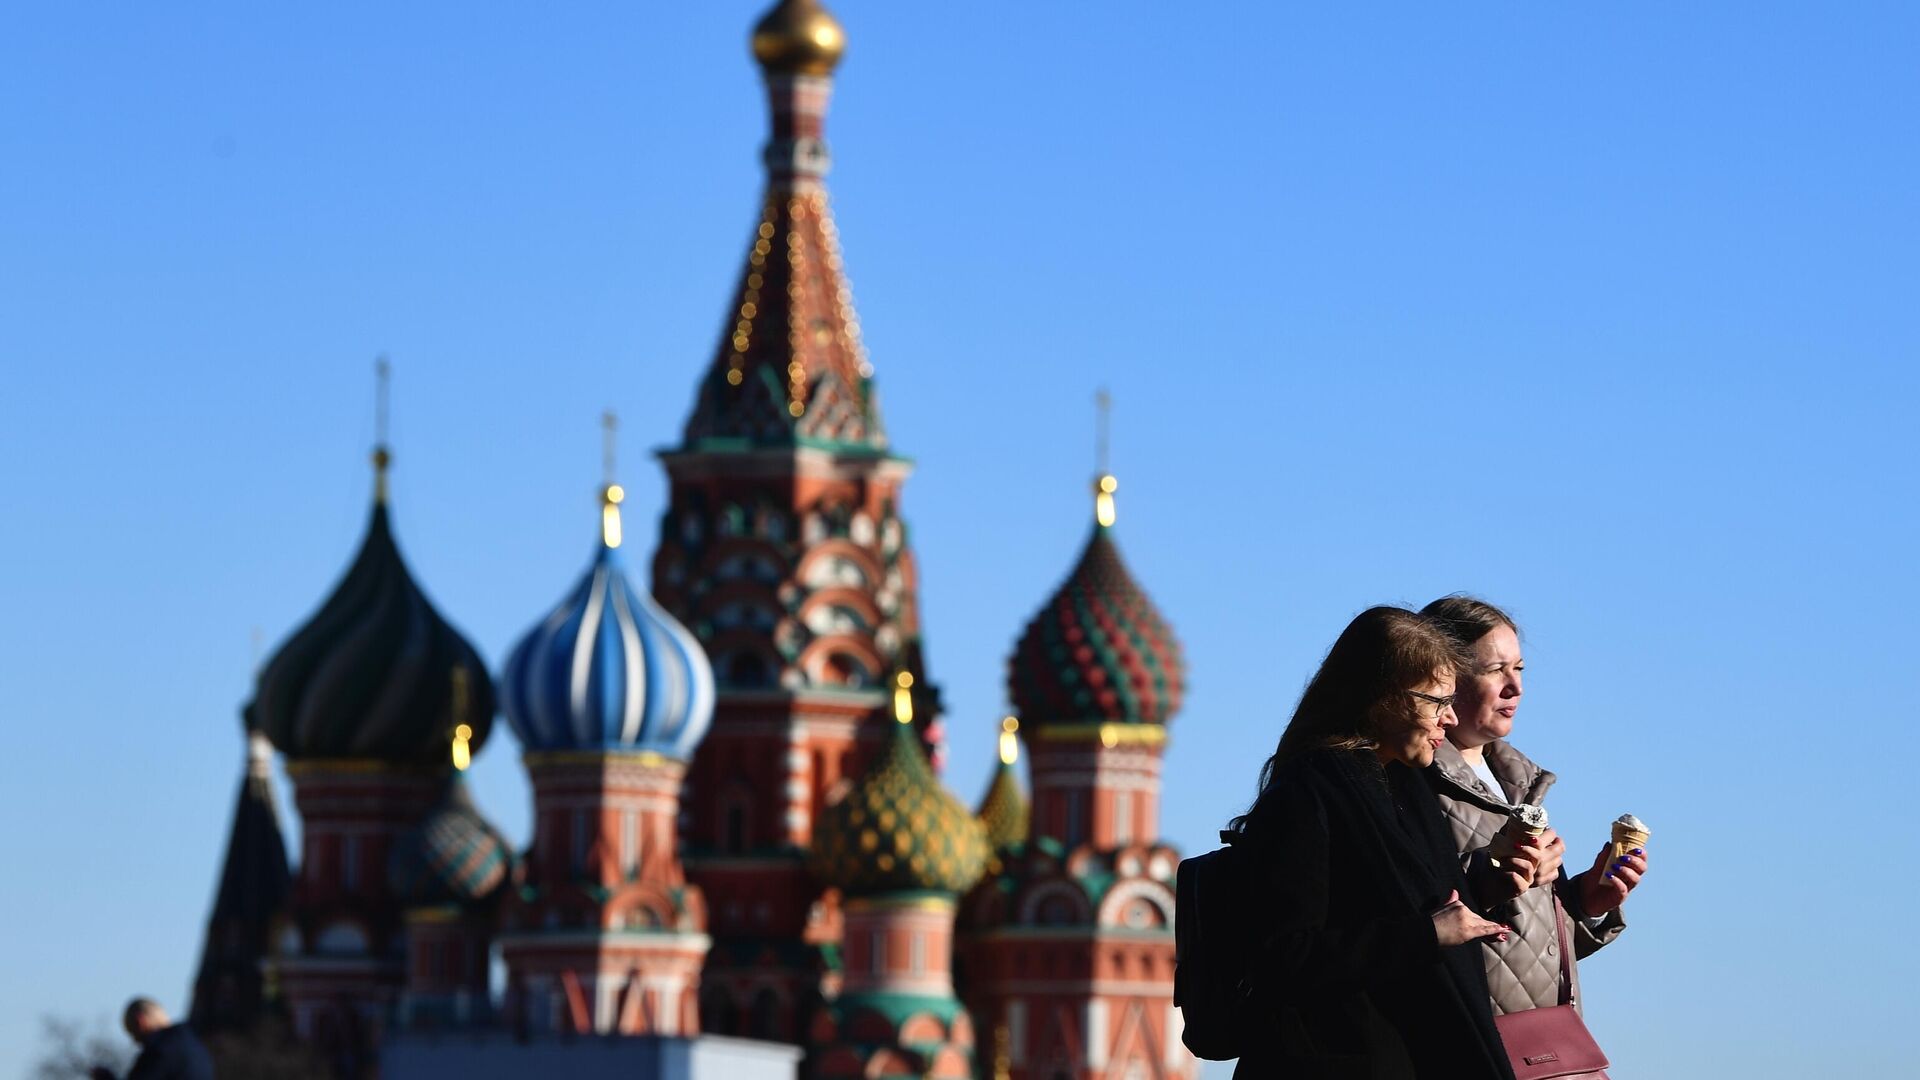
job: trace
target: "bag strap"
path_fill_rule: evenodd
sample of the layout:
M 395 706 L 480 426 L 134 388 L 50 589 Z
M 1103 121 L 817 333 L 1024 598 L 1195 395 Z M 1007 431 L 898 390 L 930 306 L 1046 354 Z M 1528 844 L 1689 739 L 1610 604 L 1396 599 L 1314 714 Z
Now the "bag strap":
M 1558 998 L 1561 1005 L 1574 1005 L 1573 988 L 1573 955 L 1566 928 L 1572 917 L 1563 906 L 1558 895 L 1553 893 L 1553 916 L 1560 953 L 1560 984 Z M 1553 887 L 1548 886 L 1551 893 Z

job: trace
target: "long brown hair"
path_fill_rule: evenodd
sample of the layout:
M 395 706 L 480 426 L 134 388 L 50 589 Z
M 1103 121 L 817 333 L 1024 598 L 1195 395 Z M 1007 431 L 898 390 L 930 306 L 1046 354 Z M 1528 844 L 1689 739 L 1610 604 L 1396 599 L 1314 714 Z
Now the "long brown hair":
M 1420 614 L 1434 621 L 1461 646 L 1470 651 L 1473 644 L 1498 627 L 1504 626 L 1519 634 L 1517 624 L 1505 611 L 1483 600 L 1464 594 L 1453 594 L 1431 602 L 1422 609 Z
M 1275 750 L 1259 774 L 1259 795 L 1263 797 L 1272 785 L 1277 768 L 1293 757 L 1315 749 L 1357 749 L 1370 746 L 1390 730 L 1417 722 L 1414 701 L 1406 692 L 1442 672 L 1455 673 L 1466 669 L 1469 657 L 1438 624 L 1424 616 L 1402 607 L 1376 606 L 1358 614 L 1338 637 L 1307 686 Z M 1240 832 L 1248 819 L 1246 815 L 1236 818 L 1229 829 Z

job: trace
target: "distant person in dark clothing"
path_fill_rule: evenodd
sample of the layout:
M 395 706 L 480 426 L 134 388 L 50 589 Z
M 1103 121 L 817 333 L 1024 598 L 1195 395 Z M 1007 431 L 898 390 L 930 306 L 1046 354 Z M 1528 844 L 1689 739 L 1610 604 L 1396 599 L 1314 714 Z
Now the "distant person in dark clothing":
M 149 998 L 136 998 L 127 1005 L 123 1020 L 128 1034 L 143 1049 L 123 1080 L 213 1080 L 214 1072 L 209 1053 L 186 1024 L 173 1024 L 162 1006 Z M 95 1067 L 91 1072 L 92 1080 L 118 1080 L 110 1069 Z

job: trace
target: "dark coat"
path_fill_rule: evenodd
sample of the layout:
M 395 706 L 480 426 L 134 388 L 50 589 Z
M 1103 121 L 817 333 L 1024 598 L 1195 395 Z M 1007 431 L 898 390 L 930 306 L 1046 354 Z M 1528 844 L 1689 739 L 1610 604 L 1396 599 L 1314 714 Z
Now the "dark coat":
M 127 1075 L 126 1080 L 214 1080 L 213 1062 L 205 1048 L 187 1025 L 178 1024 L 160 1030 L 147 1039 L 140 1054 Z
M 1254 907 L 1270 912 L 1270 934 L 1257 944 L 1247 981 L 1251 996 L 1245 1030 L 1254 1033 L 1234 1077 L 1343 1078 L 1434 1080 L 1513 1080 L 1493 1019 L 1478 944 L 1439 948 L 1430 916 L 1454 889 L 1466 898 L 1467 887 L 1440 809 L 1425 774 L 1396 763 L 1383 767 L 1370 750 L 1307 752 L 1283 763 L 1247 820 L 1244 838 L 1257 868 L 1255 887 L 1265 894 Z

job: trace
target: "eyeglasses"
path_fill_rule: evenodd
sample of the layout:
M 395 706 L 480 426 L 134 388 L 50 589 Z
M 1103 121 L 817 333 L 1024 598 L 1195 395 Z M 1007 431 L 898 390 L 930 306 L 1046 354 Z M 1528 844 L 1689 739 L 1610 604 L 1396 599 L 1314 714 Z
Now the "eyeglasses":
M 1447 696 L 1443 697 L 1410 690 L 1408 692 L 1414 698 L 1431 704 L 1435 707 L 1432 716 L 1426 719 L 1436 719 L 1454 708 L 1455 696 Z

